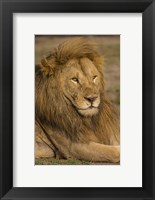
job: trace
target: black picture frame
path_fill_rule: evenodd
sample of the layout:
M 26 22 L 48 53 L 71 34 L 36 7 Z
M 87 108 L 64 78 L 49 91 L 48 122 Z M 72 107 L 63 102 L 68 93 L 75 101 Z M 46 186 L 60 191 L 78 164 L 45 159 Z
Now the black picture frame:
M 154 115 L 155 111 L 155 92 L 154 88 L 155 76 L 155 15 L 155 4 L 154 0 L 84 0 L 86 1 L 76 0 L 73 2 L 70 0 L 0 0 L 0 195 L 1 199 L 24 199 L 58 199 L 56 200 L 65 199 L 106 199 L 113 200 L 124 199 L 155 200 L 155 123 L 155 119 Z M 143 187 L 131 188 L 72 188 L 17 188 L 13 187 L 13 13 L 52 13 L 50 12 L 59 13 L 75 12 L 94 13 L 102 12 L 109 13 L 142 13 L 142 23 L 143 27 L 142 29 L 143 39 L 142 43 L 143 55 L 142 75 L 143 81 L 143 128 L 142 126 L 143 134 Z

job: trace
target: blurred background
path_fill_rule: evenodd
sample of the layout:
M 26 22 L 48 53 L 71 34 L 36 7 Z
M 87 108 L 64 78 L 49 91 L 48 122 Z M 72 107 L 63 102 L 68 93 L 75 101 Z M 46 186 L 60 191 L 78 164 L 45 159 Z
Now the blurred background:
M 109 98 L 113 103 L 119 112 L 120 112 L 120 37 L 119 35 L 111 36 L 109 35 L 105 35 L 107 36 L 83 36 L 89 38 L 94 41 L 97 45 L 100 52 L 104 57 L 105 61 L 104 67 L 105 85 L 105 89 L 106 93 Z M 66 36 L 36 35 L 35 38 L 35 62 L 36 64 L 40 63 L 40 60 L 45 56 L 54 48 L 64 41 L 77 36 Z M 40 159 L 35 159 L 35 164 L 38 165 L 88 165 L 101 164 L 108 165 L 108 163 L 96 163 L 71 159 L 66 160 L 62 159 L 59 160 L 54 158 L 38 158 Z M 112 164 L 111 162 L 110 165 Z
M 111 101 L 114 103 L 118 110 L 119 112 L 120 106 L 120 37 L 119 35 L 111 36 L 107 35 L 105 36 L 83 36 L 89 38 L 94 41 L 97 45 L 101 54 L 103 54 L 105 61 L 104 67 L 105 81 L 106 82 L 105 87 L 106 92 Z M 77 36 L 66 36 L 36 35 L 35 38 L 35 61 L 37 65 L 43 57 L 48 54 L 49 50 L 50 51 L 64 41 Z

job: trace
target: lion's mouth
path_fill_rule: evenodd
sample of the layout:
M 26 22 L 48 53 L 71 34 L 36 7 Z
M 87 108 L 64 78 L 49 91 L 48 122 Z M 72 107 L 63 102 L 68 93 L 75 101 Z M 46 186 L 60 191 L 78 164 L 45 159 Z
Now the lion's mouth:
M 95 102 L 94 104 L 88 106 L 88 105 L 82 107 L 77 105 L 77 103 L 75 103 L 75 100 L 69 98 L 65 95 L 64 95 L 67 101 L 71 102 L 71 103 L 73 106 L 78 112 L 80 114 L 84 116 L 92 116 L 98 113 L 99 109 L 100 102 L 98 102 L 95 106 Z
M 98 113 L 98 109 L 99 111 L 98 107 L 91 106 L 85 109 L 78 109 L 78 111 L 81 115 L 86 116 L 92 116 Z
M 86 108 L 79 108 L 79 110 L 90 110 L 96 108 L 98 108 L 98 105 L 97 107 L 93 106 L 90 106 Z

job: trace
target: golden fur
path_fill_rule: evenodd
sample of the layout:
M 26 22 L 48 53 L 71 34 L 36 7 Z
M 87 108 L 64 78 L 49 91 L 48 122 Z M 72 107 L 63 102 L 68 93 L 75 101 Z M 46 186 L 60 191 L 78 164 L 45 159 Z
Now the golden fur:
M 45 157 L 56 156 L 65 158 L 74 157 L 78 159 L 94 161 L 99 161 L 118 162 L 120 159 L 120 150 L 119 145 L 120 139 L 119 122 L 119 118 L 113 106 L 107 98 L 104 91 L 103 57 L 98 53 L 94 44 L 83 38 L 77 38 L 65 42 L 61 44 L 52 52 L 49 55 L 42 59 L 40 64 L 36 66 L 35 96 L 36 130 L 36 157 Z M 38 144 L 42 144 L 40 143 L 46 144 L 46 148 L 40 149 L 38 151 Z

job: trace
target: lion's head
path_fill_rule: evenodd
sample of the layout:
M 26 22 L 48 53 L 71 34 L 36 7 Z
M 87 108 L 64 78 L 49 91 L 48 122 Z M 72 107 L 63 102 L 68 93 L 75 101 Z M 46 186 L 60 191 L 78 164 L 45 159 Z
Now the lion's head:
M 95 119 L 99 114 L 103 104 L 104 92 L 103 67 L 103 57 L 98 53 L 94 44 L 88 41 L 83 38 L 78 38 L 65 42 L 52 51 L 49 55 L 42 59 L 40 65 L 37 65 L 36 70 L 36 116 L 49 123 L 53 124 L 53 127 L 58 126 L 63 128 L 61 129 L 71 132 L 74 130 L 75 133 L 81 126 L 81 122 L 87 124 L 89 120 L 89 126 L 91 125 L 91 121 L 88 119 Z
M 59 84 L 59 88 L 60 86 L 65 99 L 66 99 L 66 103 L 71 102 L 71 103 L 78 112 L 80 114 L 84 116 L 91 116 L 98 113 L 99 108 L 100 104 L 100 94 L 102 90 L 102 83 L 101 85 L 102 78 L 93 61 L 86 57 L 82 57 L 84 58 L 74 58 L 68 61 L 65 65 L 65 66 L 58 75 Z

